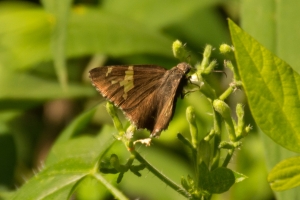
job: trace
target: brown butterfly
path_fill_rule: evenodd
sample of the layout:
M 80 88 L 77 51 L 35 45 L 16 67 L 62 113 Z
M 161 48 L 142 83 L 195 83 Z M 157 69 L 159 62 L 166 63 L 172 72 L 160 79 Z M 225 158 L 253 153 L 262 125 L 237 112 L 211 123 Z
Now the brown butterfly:
M 167 70 L 162 67 L 155 65 L 125 65 L 109 66 L 94 68 L 89 72 L 92 83 L 101 94 L 101 95 L 121 109 L 129 120 L 138 128 L 147 129 L 151 132 L 151 136 L 154 137 L 159 136 L 161 131 L 167 128 L 175 110 L 177 98 L 180 94 L 183 98 L 183 88 L 188 82 L 188 78 L 187 74 L 192 67 L 186 63 L 179 63 L 178 65 L 169 70 Z

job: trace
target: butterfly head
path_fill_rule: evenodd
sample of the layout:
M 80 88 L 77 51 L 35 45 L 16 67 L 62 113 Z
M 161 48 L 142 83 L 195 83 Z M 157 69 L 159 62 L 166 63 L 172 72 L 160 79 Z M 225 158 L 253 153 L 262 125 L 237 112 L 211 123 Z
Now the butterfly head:
M 182 71 L 184 75 L 185 74 L 189 73 L 189 72 L 192 67 L 187 63 L 183 62 L 181 63 L 179 63 L 176 67 Z

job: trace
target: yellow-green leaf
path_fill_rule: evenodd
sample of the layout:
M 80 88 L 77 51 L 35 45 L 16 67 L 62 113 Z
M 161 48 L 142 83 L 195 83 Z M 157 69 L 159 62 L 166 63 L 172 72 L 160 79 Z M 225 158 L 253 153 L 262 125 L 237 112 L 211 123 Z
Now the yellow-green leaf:
M 270 182 L 271 187 L 273 190 L 280 191 L 290 189 L 300 185 L 300 158 L 299 156 L 297 157 L 293 157 L 285 160 L 276 165 L 271 171 L 268 177 L 268 181 Z
M 262 130 L 266 134 L 277 143 L 291 151 L 300 152 L 300 125 L 299 121 L 300 117 L 300 95 L 299 93 L 300 77 L 288 64 L 273 54 L 231 21 L 229 19 L 229 25 L 233 44 L 235 48 L 235 54 L 240 75 L 243 82 L 245 92 L 248 98 L 249 105 L 255 120 L 258 125 Z

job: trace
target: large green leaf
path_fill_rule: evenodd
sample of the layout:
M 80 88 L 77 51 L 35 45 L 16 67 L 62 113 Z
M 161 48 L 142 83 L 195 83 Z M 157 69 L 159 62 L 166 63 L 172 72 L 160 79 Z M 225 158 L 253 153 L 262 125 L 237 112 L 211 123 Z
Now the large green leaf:
M 299 73 L 300 65 L 299 52 L 298 48 L 300 45 L 300 27 L 295 25 L 295 21 L 300 20 L 300 13 L 299 11 L 300 1 L 294 1 L 290 4 L 285 1 L 262 0 L 242 0 L 241 3 L 240 18 L 241 26 L 244 30 L 279 57 L 283 59 L 288 63 Z M 261 138 L 264 144 L 266 157 L 265 158 L 268 170 L 270 170 L 279 162 L 287 158 L 295 155 L 295 153 L 285 149 L 272 141 L 269 137 L 262 133 L 260 138 Z M 280 200 L 291 199 L 297 199 L 300 195 L 300 190 L 297 188 L 289 190 L 275 193 L 276 199 Z
M 106 127 L 96 136 L 85 136 L 77 137 L 56 145 L 54 149 L 52 149 L 47 160 L 45 167 L 37 174 L 18 190 L 13 199 L 68 199 L 72 193 L 76 185 L 84 178 L 88 176 L 92 176 L 101 183 L 116 197 L 120 199 L 128 199 L 112 185 L 99 173 L 99 160 L 111 145 L 114 141 L 111 133 L 115 129 Z M 82 116 L 80 120 L 85 120 Z
M 300 117 L 300 106 L 299 93 L 300 77 L 289 65 L 279 58 L 274 55 L 231 21 L 229 19 L 229 25 L 232 39 L 235 49 L 235 54 L 239 70 L 248 99 L 249 104 L 254 118 L 261 130 L 279 144 L 288 149 L 296 152 L 300 152 L 300 136 L 300 125 L 299 121 Z
M 37 199 L 68 199 L 72 189 L 78 181 L 88 175 L 92 167 L 91 167 L 90 163 L 85 162 L 83 157 L 76 159 L 67 159 L 50 167 L 45 168 L 33 178 L 28 181 L 25 185 L 23 185 L 21 189 L 19 189 L 13 199 L 22 199 L 26 200 Z
M 107 181 L 99 171 L 99 162 L 102 157 L 112 145 L 115 140 L 112 136 L 112 132 L 115 132 L 115 129 L 107 126 L 103 128 L 99 134 L 94 136 L 86 135 L 79 136 L 78 133 L 84 133 L 84 127 L 86 127 L 91 120 L 96 108 L 93 108 L 77 117 L 65 130 L 60 137 L 51 150 L 45 163 L 42 170 L 20 188 L 15 194 L 13 199 L 68 199 L 80 181 L 88 176 L 93 178 L 99 182 L 118 199 L 127 199 L 123 194 Z
M 90 162 L 94 161 L 98 156 L 102 152 L 106 151 L 112 144 L 113 139 L 112 134 L 115 130 L 107 127 L 102 130 L 103 136 L 100 135 L 94 138 L 90 136 L 85 135 L 80 137 L 76 136 L 79 133 L 83 133 L 83 128 L 87 126 L 91 119 L 94 113 L 96 108 L 94 108 L 88 111 L 87 111 L 80 115 L 74 120 L 72 122 L 61 134 L 56 142 L 52 148 L 48 156 L 46 161 L 46 165 L 50 165 L 64 159 L 71 157 L 85 157 L 86 160 L 91 158 Z

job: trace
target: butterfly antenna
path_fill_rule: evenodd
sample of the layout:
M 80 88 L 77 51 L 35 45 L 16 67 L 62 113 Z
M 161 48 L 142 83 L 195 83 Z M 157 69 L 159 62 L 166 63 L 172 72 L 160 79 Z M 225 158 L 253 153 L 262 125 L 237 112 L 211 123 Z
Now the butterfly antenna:
M 213 70 L 213 72 L 219 73 L 223 73 L 226 77 L 227 79 L 227 75 L 225 71 L 221 70 Z

